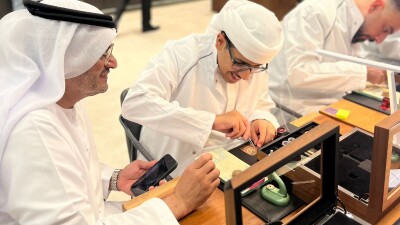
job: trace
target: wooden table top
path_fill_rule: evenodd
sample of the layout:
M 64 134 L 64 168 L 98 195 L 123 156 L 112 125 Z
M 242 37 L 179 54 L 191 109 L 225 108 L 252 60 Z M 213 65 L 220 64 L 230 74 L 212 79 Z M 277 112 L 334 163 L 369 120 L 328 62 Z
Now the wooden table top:
M 225 224 L 225 209 L 224 194 L 222 190 L 216 189 L 208 200 L 200 207 L 179 221 L 181 225 L 185 225 L 201 224 L 208 225 L 221 224 Z M 151 198 L 155 197 L 162 198 L 172 193 L 179 178 L 179 177 L 170 181 L 163 185 L 158 187 L 150 192 L 145 193 L 123 204 L 123 211 L 133 208 L 139 205 L 145 201 Z M 255 225 L 265 224 L 265 222 L 242 206 L 243 220 L 244 218 L 244 224 Z
M 341 109 L 351 111 L 347 119 L 341 120 L 341 122 L 347 124 L 351 126 L 360 128 L 370 133 L 374 133 L 374 128 L 375 124 L 388 117 L 388 115 L 371 109 L 350 101 L 342 99 L 320 110 L 320 113 L 329 117 L 339 120 L 336 116 L 330 113 L 328 109 L 331 108 L 337 110 Z

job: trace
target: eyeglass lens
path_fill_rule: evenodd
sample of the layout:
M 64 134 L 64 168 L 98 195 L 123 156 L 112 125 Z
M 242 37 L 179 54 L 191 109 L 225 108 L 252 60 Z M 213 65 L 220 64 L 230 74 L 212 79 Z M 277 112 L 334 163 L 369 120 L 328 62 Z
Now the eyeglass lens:
M 103 55 L 105 58 L 104 64 L 107 65 L 109 61 L 110 57 L 112 53 L 114 44 L 111 44 Z
M 264 71 L 268 69 L 268 65 L 267 63 L 265 67 L 263 66 L 261 66 L 255 67 L 245 63 L 239 63 L 234 57 L 232 53 L 231 49 L 233 46 L 226 34 L 223 31 L 223 34 L 225 37 L 227 41 L 228 46 L 228 50 L 232 63 L 232 68 L 238 72 L 243 72 L 249 70 L 250 70 L 251 73 L 256 73 Z

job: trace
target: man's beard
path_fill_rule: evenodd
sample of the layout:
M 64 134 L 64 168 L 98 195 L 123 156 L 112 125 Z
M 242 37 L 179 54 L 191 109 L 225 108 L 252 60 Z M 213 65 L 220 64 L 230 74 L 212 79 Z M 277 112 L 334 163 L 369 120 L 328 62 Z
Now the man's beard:
M 364 25 L 362 25 L 353 37 L 351 42 L 352 44 L 360 42 L 363 42 L 367 40 L 371 42 L 372 42 L 376 41 L 368 35 L 367 35 L 363 33 L 364 29 Z

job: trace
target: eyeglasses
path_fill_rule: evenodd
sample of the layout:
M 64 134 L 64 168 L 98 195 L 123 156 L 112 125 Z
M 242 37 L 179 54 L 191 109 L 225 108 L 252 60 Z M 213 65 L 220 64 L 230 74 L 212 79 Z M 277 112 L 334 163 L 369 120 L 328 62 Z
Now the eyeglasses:
M 107 65 L 108 63 L 113 50 L 114 43 L 112 43 L 108 48 L 104 54 L 103 53 L 102 58 L 104 57 L 104 65 Z
M 225 33 L 224 31 L 220 32 L 224 35 L 227 41 L 228 46 L 228 50 L 232 63 L 232 68 L 237 72 L 243 72 L 249 70 L 251 74 L 252 73 L 257 73 L 265 71 L 268 69 L 268 64 L 267 64 L 264 66 L 252 66 L 246 63 L 238 62 L 234 57 L 232 53 L 231 48 L 234 47 L 233 45 Z

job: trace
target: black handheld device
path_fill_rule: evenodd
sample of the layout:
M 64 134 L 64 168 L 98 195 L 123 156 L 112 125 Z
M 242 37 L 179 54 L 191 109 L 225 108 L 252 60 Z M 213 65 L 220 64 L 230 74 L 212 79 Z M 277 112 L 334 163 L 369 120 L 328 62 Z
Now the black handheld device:
M 171 155 L 167 154 L 163 157 L 153 166 L 144 174 L 131 186 L 131 190 L 136 196 L 148 190 L 150 186 L 154 186 L 158 185 L 161 180 L 165 178 L 176 168 L 178 164 L 176 160 L 171 156 Z

